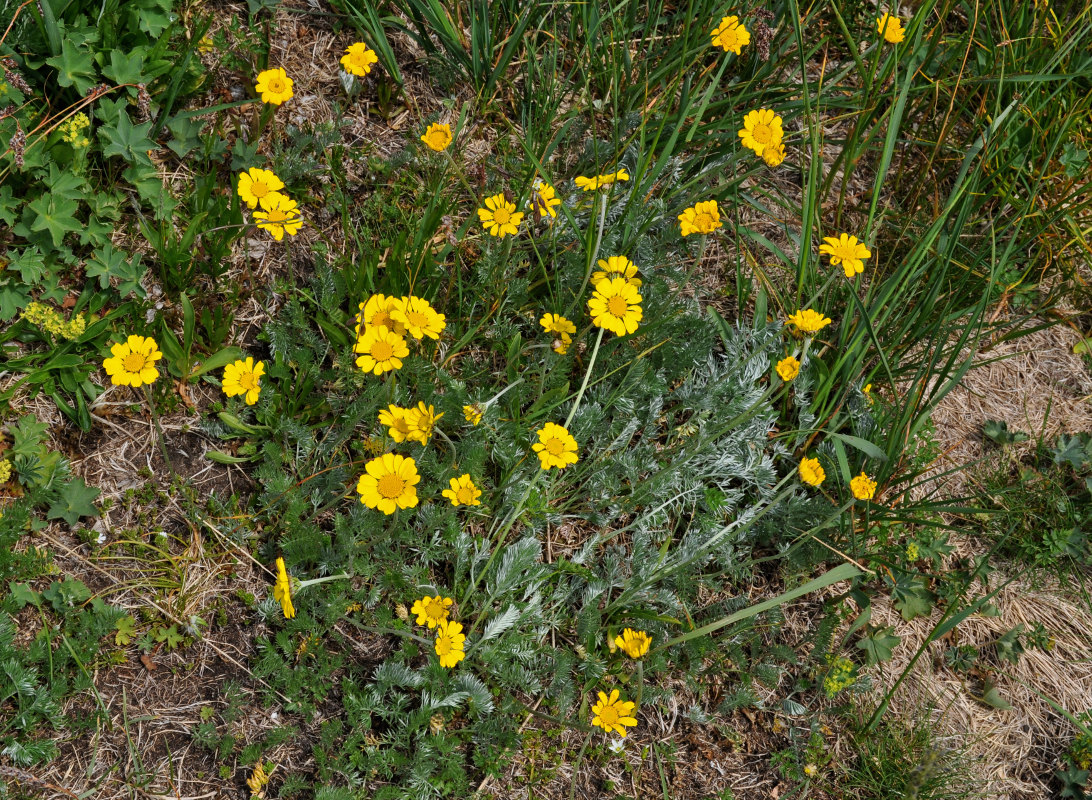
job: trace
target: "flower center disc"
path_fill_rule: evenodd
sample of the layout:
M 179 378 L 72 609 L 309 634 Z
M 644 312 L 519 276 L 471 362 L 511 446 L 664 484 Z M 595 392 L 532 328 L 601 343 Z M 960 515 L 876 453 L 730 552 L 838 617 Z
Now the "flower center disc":
M 772 134 L 770 126 L 760 123 L 753 128 L 752 137 L 761 144 L 766 144 L 770 142 Z
M 245 373 L 240 376 L 238 380 L 241 387 L 246 390 L 249 391 L 253 390 L 257 388 L 257 377 L 252 373 Z
M 555 456 L 560 456 L 564 451 L 564 444 L 560 439 L 552 438 L 545 443 L 545 449 L 551 454 Z
M 460 503 L 470 505 L 474 500 L 474 495 L 473 490 L 468 487 L 460 487 L 456 495 Z
M 284 82 L 278 77 L 274 77 L 269 80 L 268 85 L 269 91 L 276 93 L 280 93 L 284 91 Z
M 435 649 L 438 655 L 445 655 L 449 653 L 452 648 L 450 639 L 445 636 L 440 636 L 436 639 Z
M 599 711 L 599 716 L 602 722 L 608 725 L 613 725 L 617 724 L 619 717 L 617 709 L 613 706 L 608 705 Z
M 252 182 L 251 191 L 253 195 L 260 198 L 266 195 L 269 191 L 269 187 L 263 182 Z
M 609 313 L 614 316 L 619 318 L 624 317 L 629 309 L 629 305 L 625 299 L 619 296 L 613 296 L 608 300 L 607 307 Z
M 695 223 L 698 228 L 702 229 L 711 228 L 713 225 L 713 218 L 708 214 L 703 212 L 698 214 L 695 218 Z
M 394 499 L 401 496 L 405 488 L 405 482 L 399 476 L 392 474 L 387 474 L 378 480 L 377 488 L 380 495 L 388 499 Z
M 393 331 L 394 325 L 392 319 L 387 311 L 380 311 L 373 316 L 371 323 L 374 326 L 383 326 Z
M 377 361 L 388 361 L 393 355 L 393 348 L 387 341 L 379 340 L 374 343 L 371 349 L 371 356 Z
M 408 312 L 406 316 L 409 325 L 413 327 L 422 328 L 426 328 L 428 325 L 428 318 L 426 314 L 414 311 L 415 312 Z
M 508 209 L 504 208 L 499 208 L 494 211 L 493 217 L 496 222 L 503 225 L 509 222 L 511 215 Z
M 128 372 L 133 373 L 137 373 L 143 370 L 147 361 L 144 356 L 138 353 L 131 353 L 123 359 L 124 369 Z
M 430 598 L 425 604 L 425 609 L 427 616 L 435 620 L 442 619 L 446 617 L 445 609 L 443 605 Z

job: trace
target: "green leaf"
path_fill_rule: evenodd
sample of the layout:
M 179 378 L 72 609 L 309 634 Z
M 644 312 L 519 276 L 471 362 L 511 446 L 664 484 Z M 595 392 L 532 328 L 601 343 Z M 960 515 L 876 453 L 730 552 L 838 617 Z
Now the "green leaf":
M 983 423 L 983 435 L 999 445 L 1004 445 L 1022 442 L 1029 438 L 1027 434 L 1019 431 L 1013 432 L 1009 431 L 1006 421 L 988 420 Z
M 73 579 L 66 579 L 62 582 L 54 581 L 49 588 L 42 593 L 42 597 L 50 602 L 53 607 L 57 612 L 62 613 L 91 598 L 91 592 L 81 581 Z
M 187 379 L 191 381 L 204 374 L 212 370 L 221 368 L 243 357 L 243 352 L 238 346 L 229 346 L 222 349 L 208 358 L 205 362 L 191 372 Z
M 987 681 L 984 687 L 985 691 L 982 697 L 976 699 L 987 705 L 1000 710 L 1011 710 L 1013 707 L 1002 696 L 995 685 Z
M 59 168 L 54 162 L 49 165 L 49 174 L 44 180 L 53 195 L 72 200 L 82 200 L 87 192 L 87 181 L 79 174 L 71 170 Z
M 1081 469 L 1084 462 L 1089 460 L 1090 455 L 1089 450 L 1092 446 L 1092 439 L 1081 435 L 1069 436 L 1065 434 L 1060 434 L 1052 454 L 1054 463 L 1058 465 L 1068 463 L 1075 469 Z
M 210 460 L 216 463 L 228 465 L 247 463 L 255 459 L 252 458 L 236 457 L 220 451 L 214 450 L 207 450 L 205 456 Z
M 919 616 L 926 616 L 932 611 L 934 596 L 926 587 L 922 578 L 905 575 L 901 575 L 892 590 L 892 600 L 895 607 L 900 613 L 905 621 L 910 621 Z
M 126 646 L 130 644 L 135 634 L 136 624 L 132 617 L 126 615 L 115 622 L 115 626 L 116 631 L 114 639 L 116 644 L 120 646 Z
M 41 606 L 42 597 L 40 593 L 31 589 L 29 585 L 24 583 L 9 582 L 10 598 L 16 603 L 16 608 L 20 609 L 29 604 L 39 607 Z
M 123 297 L 133 294 L 144 298 L 145 293 L 140 283 L 146 271 L 142 263 L 139 255 L 131 255 L 123 251 L 115 249 L 112 244 L 107 243 L 100 249 L 95 251 L 92 257 L 85 264 L 86 275 L 90 278 L 97 278 L 100 288 L 106 288 L 110 285 L 111 277 L 118 280 L 118 293 Z
M 61 491 L 60 496 L 50 507 L 47 514 L 48 519 L 63 518 L 70 526 L 74 526 L 82 516 L 98 516 L 98 511 L 93 502 L 101 493 L 98 488 L 88 487 L 82 478 L 76 478 L 66 485 Z
M 89 92 L 96 84 L 98 80 L 93 59 L 89 52 L 79 50 L 68 37 L 62 41 L 62 49 L 59 55 L 46 59 L 46 63 L 57 69 L 57 81 L 60 86 L 65 87 L 75 86 L 77 90 L 81 95 Z
M 46 193 L 27 204 L 27 209 L 36 216 L 31 224 L 31 231 L 48 231 L 55 247 L 61 246 L 65 233 L 81 230 L 82 225 L 76 218 L 79 203 L 69 198 L 61 197 Z
M 24 284 L 32 287 L 38 284 L 46 272 L 45 258 L 37 247 L 29 247 L 19 252 L 17 252 L 8 264 L 8 269 L 18 271 Z
M 842 441 L 851 446 L 859 450 L 869 457 L 883 462 L 887 462 L 887 455 L 874 444 L 862 438 L 846 434 L 836 433 L 830 432 L 829 436 Z
M 119 84 L 138 84 L 144 82 L 143 77 L 144 58 L 145 48 L 139 47 L 126 54 L 120 49 L 113 49 L 110 54 L 110 64 L 103 67 L 103 74 L 108 78 Z
M 888 626 L 875 630 L 857 642 L 856 646 L 865 652 L 870 667 L 880 662 L 890 660 L 893 656 L 893 649 L 901 643 L 901 638 L 893 633 L 893 626 Z
M 133 126 L 127 112 L 120 113 L 117 126 L 101 125 L 97 134 L 103 145 L 103 153 L 104 157 L 120 156 L 129 163 L 151 166 L 151 161 L 146 151 L 157 149 L 157 145 L 147 136 L 153 126 L 150 121 Z

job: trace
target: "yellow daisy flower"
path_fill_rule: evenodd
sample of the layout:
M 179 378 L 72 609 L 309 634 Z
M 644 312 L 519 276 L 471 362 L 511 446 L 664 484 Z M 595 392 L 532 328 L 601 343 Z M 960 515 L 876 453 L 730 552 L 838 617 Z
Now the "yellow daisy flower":
M 572 337 L 567 333 L 560 333 L 554 340 L 551 346 L 554 352 L 560 355 L 567 353 L 572 341 Z
M 540 459 L 542 469 L 546 470 L 552 467 L 562 469 L 578 461 L 578 444 L 565 427 L 549 422 L 536 432 L 539 440 L 532 445 L 532 449 L 537 453 Z
M 766 145 L 762 152 L 762 157 L 767 166 L 771 167 L 777 167 L 785 160 L 786 154 L 784 143 L 779 141 Z
M 388 433 L 397 444 L 405 441 L 411 436 L 411 429 L 407 417 L 409 409 L 390 404 L 388 409 L 380 410 L 378 417 L 379 423 L 388 427 Z
M 744 119 L 744 127 L 738 131 L 744 147 L 752 149 L 757 155 L 762 156 L 764 150 L 768 145 L 781 142 L 783 138 L 782 119 L 771 110 L 767 109 L 757 109 L 749 112 Z
M 244 360 L 238 360 L 225 366 L 222 381 L 222 389 L 229 398 L 239 395 L 245 395 L 245 401 L 247 405 L 254 405 L 258 400 L 261 389 L 261 378 L 264 373 L 264 364 L 261 360 L 255 363 L 253 357 L 248 357 Z
M 282 68 L 275 68 L 260 72 L 257 77 L 255 89 L 260 95 L 262 102 L 279 105 L 293 97 L 293 80 L 287 76 L 286 71 Z
M 391 453 L 387 453 L 366 463 L 365 472 L 358 481 L 357 490 L 361 497 L 361 502 L 370 508 L 379 510 L 388 515 L 393 514 L 397 509 L 415 507 L 418 503 L 415 485 L 420 481 L 414 459 Z
M 633 659 L 638 659 L 645 655 L 648 651 L 651 643 L 651 638 L 648 634 L 627 627 L 623 630 L 622 634 L 616 637 L 614 641 L 615 645 Z
M 450 500 L 453 506 L 470 505 L 481 505 L 480 498 L 482 492 L 474 483 L 469 473 L 465 473 L 461 477 L 449 479 L 450 488 L 442 491 L 442 496 Z
M 425 625 L 431 629 L 448 620 L 450 609 L 454 602 L 453 598 L 444 597 L 440 595 L 432 597 L 424 597 L 416 601 L 410 609 L 410 613 L 417 615 L 416 624 Z
M 420 138 L 431 150 L 438 152 L 442 152 L 450 145 L 453 139 L 452 133 L 449 125 L 445 123 L 433 123 L 428 126 L 425 133 Z
M 859 500 L 873 500 L 877 486 L 877 482 L 869 477 L 863 472 L 851 480 L 850 485 L 851 490 L 854 497 Z
M 799 374 L 801 364 L 794 356 L 789 356 L 777 362 L 775 370 L 785 383 L 791 381 Z
M 630 177 L 627 171 L 623 168 L 613 173 L 602 174 L 591 178 L 583 176 L 577 177 L 574 181 L 577 187 L 585 191 L 591 191 L 612 185 L 616 182 L 628 181 Z
M 434 647 L 441 666 L 447 668 L 452 668 L 465 658 L 464 650 L 466 636 L 462 633 L 463 627 L 459 622 L 442 621 L 438 624 L 437 636 Z
M 792 324 L 800 331 L 807 334 L 812 334 L 816 333 L 826 326 L 831 324 L 832 320 L 822 314 L 811 309 L 804 309 L 795 312 L 787 318 L 786 324 Z
M 359 336 L 362 325 L 368 327 L 384 327 L 402 336 L 405 332 L 405 325 L 392 317 L 393 311 L 404 307 L 406 299 L 389 296 L 380 293 L 371 296 L 366 302 L 359 304 L 360 313 L 356 316 L 355 332 Z
M 741 52 L 742 47 L 750 43 L 750 34 L 736 15 L 723 17 L 719 26 L 712 31 L 712 44 L 721 48 L 726 52 L 732 52 L 738 56 Z
M 881 34 L 888 43 L 897 44 L 903 42 L 905 37 L 905 33 L 900 18 L 885 13 L 882 17 L 877 17 L 877 31 Z
M 600 281 L 595 286 L 595 290 L 588 302 L 589 312 L 595 325 L 621 336 L 635 332 L 643 316 L 641 305 L 642 297 L 634 286 L 623 278 L 615 277 Z
M 153 382 L 158 379 L 159 373 L 154 363 L 163 357 L 154 339 L 137 335 L 129 335 L 125 342 L 114 343 L 111 348 L 111 357 L 104 359 L 103 366 L 113 385 L 139 387 Z
M 682 237 L 693 233 L 708 234 L 722 227 L 717 202 L 713 200 L 696 203 L 695 206 L 685 209 L 683 213 L 678 216 Z
M 576 331 L 576 325 L 566 318 L 560 315 L 547 313 L 538 321 L 547 333 L 568 334 L 574 334 Z
M 276 601 L 280 603 L 285 618 L 294 618 L 295 612 L 291 597 L 291 587 L 284 560 L 281 556 L 276 559 L 277 576 L 273 592 L 273 596 Z
M 463 411 L 465 420 L 475 426 L 477 426 L 482 420 L 485 411 L 477 404 L 472 405 L 463 405 Z
M 803 457 L 798 466 L 798 470 L 800 477 L 803 482 L 816 487 L 820 485 L 825 479 L 825 472 L 821 466 L 817 458 L 811 458 Z
M 378 62 L 378 55 L 364 43 L 358 42 L 349 46 L 340 60 L 341 67 L 349 74 L 360 77 L 368 75 L 373 65 Z
M 841 264 L 847 278 L 851 278 L 856 274 L 862 273 L 864 269 L 864 260 L 870 258 L 871 254 L 867 247 L 854 236 L 843 233 L 838 237 L 824 237 L 825 244 L 820 245 L 819 249 L 820 253 L 829 255 L 831 264 L 835 266 Z
M 390 317 L 394 322 L 402 324 L 410 335 L 417 339 L 428 337 L 437 340 L 446 326 L 446 316 L 437 312 L 427 299 L 411 296 L 404 299 L 401 304 L 391 308 Z
M 377 376 L 389 371 L 400 369 L 402 365 L 402 358 L 408 356 L 409 350 L 403 337 L 383 327 L 365 328 L 354 346 L 354 352 L 361 355 L 354 361 L 358 367 Z
M 591 274 L 591 285 L 596 287 L 601 280 L 617 276 L 623 277 L 633 286 L 639 288 L 643 282 L 637 277 L 638 269 L 636 265 L 625 256 L 612 256 L 605 260 L 599 259 L 596 264 L 600 269 Z M 575 333 L 575 329 L 569 333 Z
M 599 727 L 609 733 L 615 732 L 622 737 L 626 736 L 626 727 L 632 727 L 637 725 L 637 719 L 633 716 L 636 707 L 635 703 L 621 700 L 619 690 L 613 689 L 609 696 L 603 692 L 598 692 L 598 702 L 592 706 L 592 725 Z
M 262 199 L 262 210 L 253 212 L 258 228 L 268 230 L 275 240 L 281 241 L 286 232 L 291 236 L 296 235 L 303 225 L 303 219 L 296 202 L 280 192 L 272 192 Z
M 419 402 L 418 407 L 406 409 L 405 417 L 409 432 L 406 436 L 406 440 L 417 441 L 423 445 L 427 445 L 434 429 L 436 423 L 444 414 L 435 414 L 433 405 L 426 406 L 423 402 Z
M 536 178 L 533 184 L 530 201 L 531 211 L 540 217 L 547 216 L 555 219 L 557 215 L 556 207 L 561 205 L 561 200 L 557 196 L 554 187 L 540 179 Z
M 503 192 L 484 199 L 485 207 L 477 209 L 480 221 L 490 235 L 501 238 L 507 235 L 518 235 L 518 227 L 523 217 L 523 213 L 516 210 L 516 206 L 505 198 Z
M 237 192 L 242 200 L 250 209 L 254 209 L 261 203 L 265 209 L 265 201 L 285 187 L 284 183 L 271 171 L 258 168 L 252 168 L 239 174 Z

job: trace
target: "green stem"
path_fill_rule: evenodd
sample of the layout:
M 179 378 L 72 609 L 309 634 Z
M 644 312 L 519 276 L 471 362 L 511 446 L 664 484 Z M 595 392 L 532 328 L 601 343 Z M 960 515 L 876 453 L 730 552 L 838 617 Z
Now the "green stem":
M 173 478 L 177 476 L 165 445 L 165 437 L 160 423 L 159 416 L 151 395 L 150 389 L 148 384 L 144 384 L 143 388 L 148 404 L 157 434 L 157 438 L 161 454 L 167 467 Z
M 588 368 L 585 373 L 582 384 L 568 416 L 563 426 L 567 429 L 575 415 L 587 387 L 601 344 L 605 329 L 600 328 L 592 353 L 589 363 Z
M 608 197 L 606 192 L 600 193 L 600 210 L 597 233 L 595 243 L 587 263 L 585 275 L 579 291 L 573 301 L 583 296 L 589 282 L 591 274 L 597 259 L 602 240 L 605 224 L 605 219 Z

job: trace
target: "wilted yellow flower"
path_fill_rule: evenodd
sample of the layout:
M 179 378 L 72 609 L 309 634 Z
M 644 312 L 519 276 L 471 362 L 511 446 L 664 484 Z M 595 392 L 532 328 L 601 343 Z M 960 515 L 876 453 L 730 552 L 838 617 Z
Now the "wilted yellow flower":
M 442 496 L 450 500 L 453 506 L 470 505 L 481 505 L 480 498 L 482 492 L 474 483 L 470 475 L 466 473 L 458 478 L 449 479 L 450 488 L 442 491 Z
M 254 167 L 240 173 L 237 188 L 237 192 L 242 200 L 250 209 L 254 209 L 261 203 L 262 207 L 266 209 L 266 201 L 273 195 L 277 193 L 286 186 L 274 172 Z
M 609 186 L 617 182 L 628 181 L 630 177 L 628 173 L 625 169 L 621 169 L 613 173 L 602 174 L 591 178 L 583 176 L 577 177 L 574 182 L 580 188 L 585 191 L 590 191 Z
M 446 317 L 435 310 L 428 300 L 414 296 L 410 296 L 397 305 L 393 305 L 390 310 L 390 318 L 396 323 L 400 323 L 405 326 L 405 330 L 416 339 L 427 337 L 437 339 L 446 327 Z
M 636 707 L 635 703 L 621 700 L 619 690 L 615 689 L 608 695 L 603 692 L 598 692 L 598 702 L 592 706 L 592 725 L 599 727 L 609 733 L 615 732 L 622 737 L 627 736 L 625 728 L 637 725 L 637 719 L 633 716 Z
M 634 333 L 644 315 L 641 306 L 642 297 L 634 286 L 624 278 L 615 277 L 599 281 L 595 286 L 595 290 L 588 302 L 589 313 L 595 325 L 621 336 Z
M 844 233 L 837 237 L 824 237 L 825 244 L 820 245 L 819 249 L 820 253 L 829 255 L 831 264 L 835 266 L 841 264 L 847 278 L 851 278 L 856 274 L 862 273 L 864 268 L 864 260 L 870 258 L 871 253 L 865 245 L 858 241 L 856 237 Z
M 716 200 L 698 202 L 695 206 L 686 209 L 678 217 L 680 223 L 681 233 L 684 237 L 693 233 L 708 234 L 722 227 Z
M 553 351 L 560 355 L 567 353 L 572 341 L 572 337 L 566 333 L 559 333 L 551 345 Z
M 799 373 L 801 363 L 794 357 L 790 355 L 776 363 L 776 373 L 786 382 L 792 381 Z
M 361 502 L 370 508 L 379 510 L 388 515 L 392 514 L 399 508 L 408 508 L 416 506 L 418 502 L 415 486 L 420 480 L 414 459 L 389 453 L 369 461 L 365 466 L 365 473 L 358 481 L 357 490 L 361 497 Z
M 749 112 L 744 119 L 744 127 L 738 131 L 743 145 L 753 150 L 757 155 L 762 156 L 765 149 L 768 145 L 781 142 L 783 138 L 782 119 L 771 110 L 767 109 L 757 109 Z
M 453 139 L 452 133 L 449 125 L 445 123 L 433 123 L 428 126 L 424 135 L 419 138 L 432 150 L 438 152 L 442 152 L 450 145 Z
M 546 470 L 554 467 L 561 469 L 578 462 L 578 444 L 565 427 L 548 421 L 543 428 L 536 432 L 539 440 L 532 445 L 532 449 L 537 453 L 540 459 L 542 469 Z
M 615 646 L 620 649 L 632 658 L 638 659 L 645 655 L 648 651 L 651 643 L 651 638 L 644 632 L 635 630 L 627 627 L 623 630 L 622 634 L 616 637 L 614 641 Z
M 434 647 L 441 666 L 447 668 L 454 668 L 465 656 L 464 650 L 466 636 L 462 633 L 463 627 L 459 622 L 441 621 L 438 626 L 437 636 Z
M 484 199 L 485 207 L 477 209 L 480 221 L 490 235 L 500 238 L 506 235 L 518 235 L 518 227 L 523 217 L 523 213 L 516 210 L 516 206 L 505 198 L 503 192 Z
M 475 426 L 477 426 L 482 420 L 485 411 L 479 405 L 475 404 L 473 405 L 463 405 L 463 411 L 465 420 Z
M 154 363 L 163 357 L 154 339 L 137 335 L 129 335 L 126 341 L 112 345 L 111 350 L 112 355 L 104 360 L 103 367 L 114 385 L 139 387 L 145 384 L 152 384 L 160 375 Z
M 263 764 L 260 762 L 254 766 L 251 776 L 245 781 L 253 794 L 257 795 L 269 783 L 270 775 L 265 770 Z
M 285 618 L 294 618 L 295 612 L 291 597 L 291 589 L 290 580 L 286 571 L 285 563 L 282 557 L 276 558 L 277 576 L 273 592 L 273 596 L 276 601 L 280 603 Z
M 817 312 L 811 309 L 804 309 L 796 312 L 788 317 L 786 324 L 792 324 L 801 332 L 809 334 L 815 334 L 827 325 L 831 324 L 832 320 Z
M 542 216 L 548 216 L 555 219 L 557 214 L 556 207 L 561 205 L 561 200 L 557 196 L 554 187 L 540 179 L 536 178 L 532 186 L 530 204 L 532 212 Z
M 762 152 L 762 158 L 769 167 L 777 167 L 783 162 L 786 156 L 786 151 L 783 142 L 779 141 L 766 145 Z
M 354 363 L 366 372 L 370 372 L 378 376 L 386 372 L 402 368 L 402 358 L 408 356 L 409 350 L 403 337 L 383 327 L 364 328 L 354 347 L 354 352 L 360 354 Z
M 897 44 L 904 41 L 905 35 L 901 21 L 898 17 L 886 13 L 881 17 L 877 17 L 877 31 L 881 34 L 888 43 Z
M 275 105 L 279 105 L 293 97 L 293 80 L 287 76 L 286 71 L 282 68 L 275 68 L 260 72 L 257 78 L 255 89 L 260 95 L 262 101 Z
M 450 609 L 454 602 L 453 598 L 438 595 L 431 597 L 427 596 L 417 600 L 410 609 L 410 613 L 417 615 L 416 624 L 425 625 L 429 628 L 436 628 L 439 624 L 448 620 Z
M 364 43 L 358 42 L 349 46 L 340 60 L 340 63 L 344 70 L 350 74 L 360 77 L 366 76 L 371 70 L 372 66 L 378 62 L 378 55 Z
M 254 212 L 254 217 L 259 228 L 269 231 L 276 241 L 281 241 L 286 232 L 291 236 L 296 235 L 303 225 L 303 219 L 296 202 L 280 192 L 272 192 L 261 201 L 262 209 Z
M 861 474 L 853 478 L 850 483 L 851 490 L 854 497 L 859 500 L 870 500 L 874 497 L 877 486 L 877 482 L 868 477 L 863 471 Z
M 802 481 L 812 486 L 818 486 L 825 480 L 825 473 L 817 458 L 809 458 L 805 457 L 801 459 L 798 467 L 798 471 Z
M 596 286 L 602 280 L 616 276 L 625 278 L 632 286 L 639 288 L 642 284 L 641 279 L 637 277 L 638 269 L 636 265 L 625 256 L 612 256 L 605 260 L 599 259 L 597 263 L 599 269 L 591 274 L 591 286 Z M 575 333 L 575 327 L 568 333 Z
M 261 378 L 264 373 L 264 362 L 260 361 L 255 363 L 253 357 L 248 357 L 244 360 L 238 360 L 225 366 L 222 382 L 222 389 L 229 398 L 239 395 L 245 395 L 245 401 L 247 405 L 254 405 L 259 398 L 261 387 Z
M 719 26 L 712 31 L 712 44 L 721 48 L 726 52 L 732 52 L 738 56 L 741 52 L 742 47 L 750 43 L 750 34 L 736 15 L 723 17 Z

